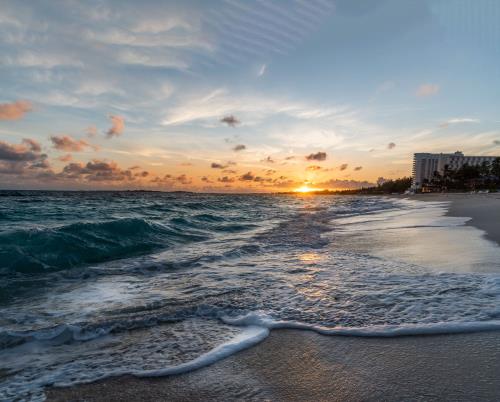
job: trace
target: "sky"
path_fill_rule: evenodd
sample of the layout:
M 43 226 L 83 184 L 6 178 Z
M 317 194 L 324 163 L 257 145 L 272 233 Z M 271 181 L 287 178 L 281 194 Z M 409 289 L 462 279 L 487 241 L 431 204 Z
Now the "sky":
M 371 185 L 376 182 L 410 175 L 413 152 L 461 152 L 477 155 L 500 155 L 500 2 L 493 0 L 344 0 L 98 1 L 0 1 L 0 189 L 137 189 L 224 192 L 268 192 L 293 190 L 305 186 L 318 189 L 345 189 Z

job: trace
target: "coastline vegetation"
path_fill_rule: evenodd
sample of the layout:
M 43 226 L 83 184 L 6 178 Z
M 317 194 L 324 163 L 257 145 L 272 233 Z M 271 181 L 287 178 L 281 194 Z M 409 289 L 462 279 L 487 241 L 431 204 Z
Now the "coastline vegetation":
M 496 191 L 500 188 L 500 158 L 496 158 L 492 163 L 485 162 L 478 166 L 473 166 L 466 164 L 457 170 L 452 170 L 446 165 L 442 174 L 436 171 L 431 180 L 426 181 L 423 186 L 427 191 L 432 192 L 441 191 L 439 192 L 456 191 L 476 191 L 487 190 L 491 192 Z

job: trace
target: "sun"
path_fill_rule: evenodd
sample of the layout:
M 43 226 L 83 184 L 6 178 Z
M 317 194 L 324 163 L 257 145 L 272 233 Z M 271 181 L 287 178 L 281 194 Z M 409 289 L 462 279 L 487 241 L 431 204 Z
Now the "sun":
M 303 193 L 307 193 L 315 190 L 311 188 L 306 185 L 304 185 L 294 190 L 294 192 Z

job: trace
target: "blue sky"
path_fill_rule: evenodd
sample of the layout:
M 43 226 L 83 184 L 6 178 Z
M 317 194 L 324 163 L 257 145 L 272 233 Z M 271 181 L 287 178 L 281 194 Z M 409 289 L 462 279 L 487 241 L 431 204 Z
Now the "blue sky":
M 143 188 L 209 191 L 270 191 L 296 188 L 305 184 L 318 188 L 347 188 L 375 182 L 379 177 L 392 178 L 410 175 L 412 152 L 449 152 L 459 149 L 469 154 L 500 155 L 500 24 L 500 3 L 494 0 L 415 1 L 401 0 L 358 1 L 352 0 L 226 1 L 47 1 L 25 2 L 0 0 L 0 185 L 5 188 Z M 327 155 L 323 158 L 306 158 L 319 152 Z

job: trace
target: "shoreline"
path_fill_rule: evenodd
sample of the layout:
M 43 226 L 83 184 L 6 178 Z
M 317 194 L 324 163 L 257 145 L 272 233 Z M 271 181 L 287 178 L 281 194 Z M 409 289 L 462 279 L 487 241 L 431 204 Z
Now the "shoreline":
M 376 400 L 430 400 L 441 401 L 498 400 L 500 393 L 498 386 L 500 379 L 500 338 L 498 331 L 453 334 L 401 336 L 392 338 L 329 336 L 310 331 L 291 329 L 274 329 L 267 338 L 260 343 L 202 368 L 183 374 L 157 378 L 117 377 L 65 388 L 47 388 L 47 401 L 83 400 L 88 401 L 144 401 L 159 400 L 182 401 L 233 400 L 270 400 L 287 401 L 318 400 L 341 401 Z M 483 231 L 486 239 L 500 244 L 500 194 L 424 194 L 409 196 L 391 196 L 395 198 L 426 201 L 452 201 L 446 215 L 473 218 L 466 223 Z
M 496 400 L 498 396 L 498 381 L 500 377 L 500 340 L 497 332 L 461 334 L 408 336 L 393 338 L 372 338 L 325 336 L 311 331 L 280 329 L 272 331 L 268 338 L 258 345 L 240 352 L 206 367 L 184 374 L 158 378 L 116 377 L 67 388 L 52 388 L 47 390 L 47 401 L 84 400 L 88 402 L 127 400 L 136 401 L 168 400 L 173 401 L 243 400 L 296 401 L 311 400 L 348 401 L 373 400 L 408 400 L 447 401 Z
M 483 235 L 488 240 L 495 242 L 500 246 L 500 193 L 477 194 L 461 193 L 430 193 L 428 194 L 390 196 L 391 198 L 404 199 L 432 202 L 451 202 L 447 212 L 447 216 L 460 217 L 467 217 L 471 218 L 465 225 L 472 226 L 484 232 Z

